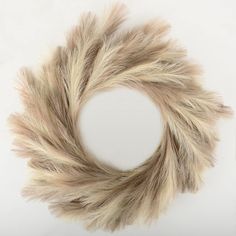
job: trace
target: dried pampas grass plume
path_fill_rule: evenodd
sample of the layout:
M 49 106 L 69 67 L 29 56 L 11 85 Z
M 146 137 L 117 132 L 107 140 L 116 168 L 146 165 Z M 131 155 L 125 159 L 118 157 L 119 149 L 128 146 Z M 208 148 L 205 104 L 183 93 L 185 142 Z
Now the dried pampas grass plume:
M 22 73 L 20 91 L 25 108 L 24 112 L 20 114 L 15 114 L 10 117 L 10 123 L 16 137 L 15 144 L 19 155 L 28 158 L 28 162 L 33 174 L 30 184 L 24 189 L 24 193 L 27 197 L 40 199 L 49 203 L 50 210 L 59 216 L 83 220 L 88 228 L 96 229 L 100 228 L 112 231 L 141 220 L 149 223 L 153 218 L 157 218 L 173 198 L 177 192 L 192 191 L 198 190 L 201 182 L 201 174 L 204 169 L 213 165 L 213 159 L 212 155 L 217 139 L 215 131 L 215 123 L 218 118 L 230 114 L 230 109 L 222 104 L 217 95 L 202 88 L 198 80 L 200 74 L 199 67 L 191 62 L 186 58 L 185 51 L 174 42 L 166 38 L 168 27 L 164 22 L 157 20 L 124 31 L 119 27 L 126 17 L 124 5 L 116 4 L 102 18 L 90 13 L 84 14 L 81 18 L 78 26 L 73 29 L 69 36 L 65 47 L 57 47 L 50 61 L 44 64 L 41 71 L 36 74 L 25 68 Z M 143 91 L 159 106 L 163 117 L 164 131 L 161 143 L 153 155 L 141 165 L 131 170 L 123 171 L 100 161 L 88 155 L 81 144 L 81 140 L 77 126 L 77 122 L 81 108 L 88 98 L 98 91 L 122 85 Z

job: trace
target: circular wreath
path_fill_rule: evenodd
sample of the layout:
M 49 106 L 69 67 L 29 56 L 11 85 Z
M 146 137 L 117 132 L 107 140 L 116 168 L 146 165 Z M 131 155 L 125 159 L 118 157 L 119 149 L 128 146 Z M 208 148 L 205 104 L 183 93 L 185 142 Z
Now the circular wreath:
M 205 168 L 213 165 L 212 153 L 216 143 L 215 122 L 219 117 L 229 114 L 230 110 L 220 100 L 214 93 L 204 90 L 198 81 L 200 73 L 199 67 L 189 61 L 184 50 L 166 36 L 168 25 L 160 20 L 154 20 L 143 25 L 126 30 L 119 27 L 126 17 L 124 5 L 114 5 L 102 18 L 88 12 L 82 16 L 79 23 L 69 35 L 66 46 L 56 48 L 55 52 L 51 59 L 42 66 L 42 70 L 35 74 L 28 69 L 22 69 L 20 92 L 26 110 L 21 114 L 15 114 L 11 116 L 10 122 L 16 135 L 16 151 L 22 156 L 30 158 L 28 162 L 33 174 L 31 181 L 22 193 L 31 198 L 38 198 L 49 203 L 50 209 L 59 216 L 83 219 L 88 228 L 114 230 L 140 220 L 147 222 L 159 215 L 173 198 L 177 192 L 194 191 L 198 190 L 201 180 L 201 173 Z M 149 159 L 134 169 L 123 171 L 100 161 L 88 155 L 81 144 L 81 139 L 77 125 L 81 107 L 95 92 L 121 85 L 137 89 L 147 94 L 159 107 L 163 116 L 164 132 L 160 145 Z

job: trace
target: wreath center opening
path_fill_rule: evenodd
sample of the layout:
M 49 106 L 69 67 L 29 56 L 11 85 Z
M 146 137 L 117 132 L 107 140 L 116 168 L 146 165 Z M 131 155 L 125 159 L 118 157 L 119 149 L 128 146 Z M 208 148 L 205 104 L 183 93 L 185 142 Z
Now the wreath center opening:
M 151 100 L 148 96 L 142 93 L 137 90 L 124 87 L 120 87 L 105 91 L 99 92 L 90 98 L 81 110 L 80 117 L 78 121 L 78 127 L 80 131 L 81 140 L 86 152 L 103 162 L 110 164 L 121 170 L 128 170 L 136 167 L 149 158 L 154 152 L 158 146 L 161 140 L 163 131 L 163 123 L 161 113 L 159 109 Z

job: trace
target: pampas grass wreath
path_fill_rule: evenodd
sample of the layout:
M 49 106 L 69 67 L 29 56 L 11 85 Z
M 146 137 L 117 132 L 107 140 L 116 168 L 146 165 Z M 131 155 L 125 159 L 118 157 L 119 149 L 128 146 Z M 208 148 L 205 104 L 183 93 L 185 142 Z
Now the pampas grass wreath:
M 230 108 L 223 105 L 221 101 L 217 95 L 202 88 L 199 79 L 201 73 L 199 67 L 188 59 L 184 50 L 178 46 L 176 42 L 167 38 L 168 24 L 158 19 L 130 29 L 124 29 L 120 27 L 126 16 L 126 8 L 121 4 L 114 4 L 101 18 L 91 13 L 83 14 L 78 25 L 72 31 L 68 37 L 66 46 L 56 48 L 54 53 L 50 60 L 43 64 L 41 70 L 35 73 L 28 69 L 22 69 L 19 89 L 25 108 L 24 113 L 11 115 L 10 124 L 15 136 L 15 151 L 21 156 L 28 158 L 28 164 L 32 172 L 31 181 L 23 191 L 24 196 L 48 202 L 50 210 L 58 216 L 83 220 L 87 228 L 114 231 L 127 225 L 139 222 L 149 222 L 160 215 L 178 192 L 197 191 L 202 181 L 201 177 L 202 171 L 214 164 L 213 152 L 217 139 L 215 128 L 215 124 L 218 118 L 231 114 Z M 100 161 L 88 155 L 81 143 L 81 139 L 77 125 L 81 107 L 94 93 L 117 86 L 127 86 L 131 88 L 140 90 L 150 97 L 160 109 L 163 118 L 164 128 L 162 139 L 159 146 L 149 159 L 136 168 L 124 171 Z

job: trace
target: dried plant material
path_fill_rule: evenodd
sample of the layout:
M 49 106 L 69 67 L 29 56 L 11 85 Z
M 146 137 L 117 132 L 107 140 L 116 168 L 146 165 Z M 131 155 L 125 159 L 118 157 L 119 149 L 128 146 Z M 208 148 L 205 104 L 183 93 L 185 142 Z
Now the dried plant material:
M 28 158 L 28 162 L 33 174 L 31 181 L 23 192 L 26 197 L 40 199 L 49 203 L 50 208 L 57 216 L 81 219 L 88 228 L 109 230 L 113 231 L 138 221 L 149 222 L 159 216 L 178 192 L 191 191 L 197 191 L 201 183 L 201 174 L 204 169 L 213 165 L 214 159 L 212 155 L 217 139 L 215 131 L 215 122 L 221 117 L 230 114 L 230 109 L 222 104 L 217 95 L 202 88 L 198 80 L 201 73 L 198 66 L 189 61 L 184 50 L 173 41 L 167 39 L 168 25 L 162 21 L 155 20 L 129 30 L 125 30 L 120 27 L 126 16 L 126 11 L 124 5 L 116 4 L 101 18 L 91 13 L 83 14 L 78 25 L 70 33 L 65 47 L 57 47 L 54 54 L 50 60 L 42 66 L 42 70 L 35 74 L 28 69 L 22 71 L 20 91 L 25 108 L 24 112 L 20 114 L 15 114 L 10 117 L 10 123 L 16 138 L 15 143 L 17 153 L 21 156 Z M 161 143 L 152 156 L 139 166 L 131 170 L 123 171 L 100 161 L 88 155 L 81 144 L 81 140 L 77 124 L 81 108 L 88 99 L 98 91 L 122 85 L 141 90 L 150 97 L 160 109 L 163 117 L 164 131 Z

